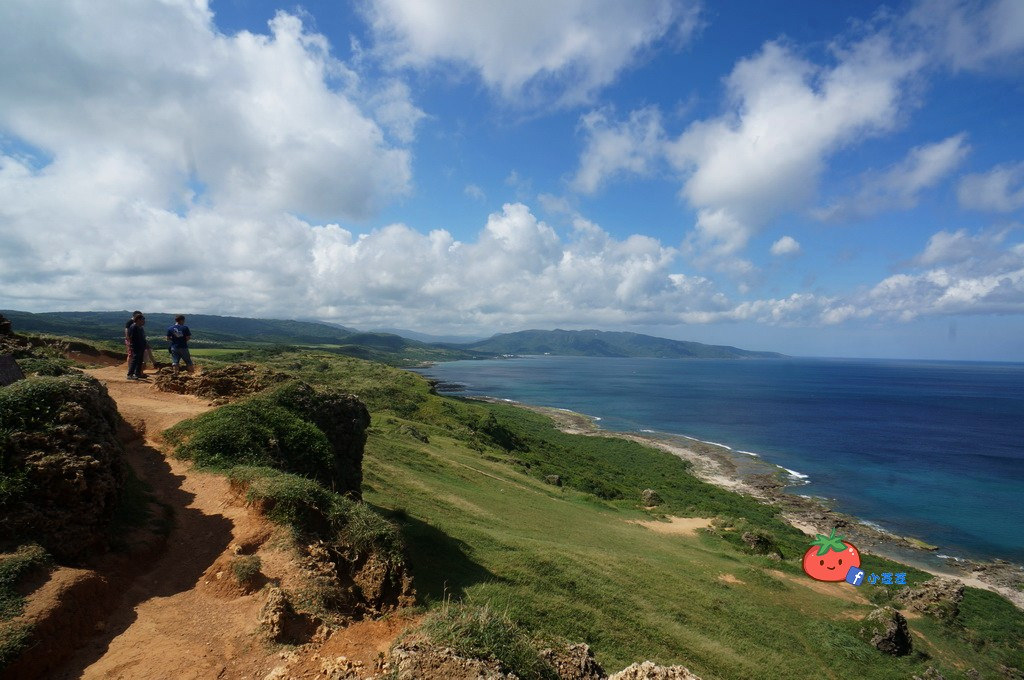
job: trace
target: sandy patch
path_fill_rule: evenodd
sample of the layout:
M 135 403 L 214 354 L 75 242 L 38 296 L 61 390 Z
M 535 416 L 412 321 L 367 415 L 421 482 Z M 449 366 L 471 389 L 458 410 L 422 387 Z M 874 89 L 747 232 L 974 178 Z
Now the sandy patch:
M 734 574 L 725 573 L 718 576 L 718 580 L 728 584 L 735 584 L 744 585 L 745 582 L 733 575 Z
M 871 604 L 869 600 L 865 597 L 852 586 L 844 582 L 833 583 L 818 581 L 806 576 L 799 576 L 788 574 L 779 570 L 771 570 L 767 572 L 778 578 L 810 589 L 822 594 L 859 604 Z
M 630 522 L 647 528 L 660 534 L 691 536 L 695 535 L 698 529 L 710 527 L 712 520 L 708 518 L 703 518 L 697 517 L 693 518 L 675 517 L 669 517 L 668 521 L 650 520 L 646 521 L 640 520 L 634 520 Z

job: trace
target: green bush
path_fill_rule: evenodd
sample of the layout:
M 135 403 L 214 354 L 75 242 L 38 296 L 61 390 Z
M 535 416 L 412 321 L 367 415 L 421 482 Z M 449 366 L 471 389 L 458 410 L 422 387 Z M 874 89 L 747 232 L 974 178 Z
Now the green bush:
M 260 573 L 262 565 L 260 557 L 256 555 L 242 555 L 233 559 L 231 563 L 231 570 L 238 583 L 245 586 L 253 584 Z
M 40 543 L 59 559 L 80 559 L 85 552 L 106 546 L 105 529 L 120 495 L 125 473 L 122 445 L 116 434 L 121 420 L 115 404 L 101 383 L 81 373 L 55 377 L 31 377 L 0 389 L 0 540 Z
M 313 480 L 265 467 L 237 466 L 228 471 L 228 476 L 233 487 L 245 490 L 246 501 L 261 507 L 271 520 L 290 527 L 307 536 L 321 538 L 336 546 L 350 548 L 358 554 L 377 552 L 396 562 L 402 562 L 403 545 L 400 533 L 396 526 L 379 515 L 364 504 L 328 490 Z
M 228 471 L 228 476 L 233 487 L 244 489 L 246 502 L 258 506 L 273 521 L 293 528 L 302 533 L 318 535 L 327 531 L 330 525 L 329 518 L 334 513 L 335 495 L 313 480 L 267 467 L 247 466 L 235 466 Z
M 49 376 L 54 377 L 76 372 L 72 367 L 72 362 L 63 358 L 24 358 L 17 361 L 18 365 L 26 375 L 32 375 Z
M 328 482 L 333 464 L 331 447 L 324 433 L 315 426 L 286 409 L 259 398 L 239 403 L 227 405 L 175 426 L 165 433 L 169 440 L 176 445 L 176 455 L 192 461 L 201 466 L 224 469 L 237 465 L 267 466 L 323 480 Z
M 25 647 L 29 640 L 32 628 L 29 624 L 0 621 L 0 671 L 17 658 L 21 651 Z
M 537 646 L 529 635 L 505 614 L 500 613 L 488 606 L 475 606 L 448 603 L 427 615 L 417 632 L 429 641 L 441 647 L 449 647 L 461 656 L 468 658 L 495 659 L 500 663 L 502 672 L 513 673 L 524 680 L 557 679 L 556 671 L 540 656 Z
M 0 431 L 37 431 L 49 429 L 54 426 L 54 418 L 66 401 L 71 390 L 86 385 L 89 379 L 80 375 L 70 375 L 62 377 L 44 377 L 18 381 L 9 386 L 0 389 Z

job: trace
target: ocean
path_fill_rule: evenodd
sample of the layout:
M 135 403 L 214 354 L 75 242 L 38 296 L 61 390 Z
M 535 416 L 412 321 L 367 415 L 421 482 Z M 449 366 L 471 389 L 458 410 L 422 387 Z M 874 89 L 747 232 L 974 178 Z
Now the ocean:
M 438 363 L 420 372 L 454 386 L 456 394 L 494 397 L 572 410 L 594 417 L 603 429 L 686 436 L 730 447 L 739 455 L 754 456 L 787 469 L 793 492 L 832 499 L 834 508 L 899 534 L 914 536 L 940 547 L 940 555 L 986 559 L 1001 558 L 1024 564 L 1024 364 L 963 362 L 826 359 L 697 360 L 544 356 Z

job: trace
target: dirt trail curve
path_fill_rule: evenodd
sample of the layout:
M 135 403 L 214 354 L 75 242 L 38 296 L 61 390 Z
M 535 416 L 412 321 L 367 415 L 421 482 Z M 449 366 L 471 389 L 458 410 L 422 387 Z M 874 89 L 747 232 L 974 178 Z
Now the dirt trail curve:
M 165 428 L 212 408 L 196 397 L 159 392 L 150 382 L 127 382 L 122 365 L 87 371 L 105 384 L 125 420 L 144 436 L 127 447 L 129 461 L 138 476 L 149 484 L 158 500 L 173 508 L 175 524 L 163 553 L 124 587 L 124 592 L 113 600 L 106 620 L 97 622 L 95 635 L 50 677 L 61 678 L 120 678 L 138 680 L 173 678 L 261 678 L 273 665 L 269 650 L 255 634 L 260 604 L 259 594 L 226 596 L 222 590 L 210 586 L 208 570 L 229 547 L 260 529 L 245 508 L 228 502 L 231 497 L 226 478 L 192 471 L 187 464 L 165 456 L 156 437 Z

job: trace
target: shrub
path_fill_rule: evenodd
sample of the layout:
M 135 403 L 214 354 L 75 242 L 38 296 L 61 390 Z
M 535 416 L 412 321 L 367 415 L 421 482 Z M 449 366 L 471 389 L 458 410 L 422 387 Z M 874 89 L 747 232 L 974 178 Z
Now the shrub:
M 17 361 L 18 365 L 26 375 L 32 375 L 49 376 L 54 377 L 77 372 L 72 367 L 72 362 L 63 358 L 24 358 Z
M 232 487 L 245 493 L 246 502 L 256 505 L 273 521 L 289 526 L 308 537 L 322 538 L 336 546 L 344 546 L 360 554 L 377 552 L 393 560 L 401 561 L 403 547 L 400 533 L 396 526 L 365 505 L 328 490 L 312 480 L 264 467 L 238 466 L 231 469 L 228 474 Z
M 260 573 L 262 565 L 260 557 L 256 555 L 242 555 L 233 559 L 231 563 L 231 570 L 238 583 L 244 586 L 249 586 L 253 584 Z
M 0 539 L 38 542 L 60 559 L 77 559 L 90 549 L 104 546 L 107 540 L 106 530 L 123 487 L 125 476 L 124 452 L 117 435 L 120 419 L 116 406 L 100 382 L 80 374 L 55 377 L 33 377 L 0 389 Z
M 315 390 L 306 383 L 294 381 L 264 394 L 225 406 L 170 428 L 164 434 L 176 447 L 177 456 L 195 461 L 198 465 L 223 469 L 238 465 L 270 467 L 315 479 L 333 490 L 360 498 L 361 472 L 363 450 L 370 418 L 364 405 L 354 396 L 335 390 Z
M 325 434 L 312 424 L 303 420 L 286 409 L 263 400 L 255 399 L 244 402 L 227 405 L 175 426 L 165 434 L 173 443 L 177 443 L 176 454 L 201 466 L 219 468 L 229 468 L 235 465 L 268 466 L 328 481 L 332 463 L 332 451 Z
M 533 679 L 556 679 L 557 675 L 554 670 L 540 655 L 536 645 L 526 632 L 505 614 L 498 612 L 486 605 L 482 607 L 447 603 L 427 615 L 417 633 L 431 642 L 441 647 L 449 647 L 461 656 L 468 658 L 495 659 L 501 664 L 502 671 L 514 674 L 524 680 Z

